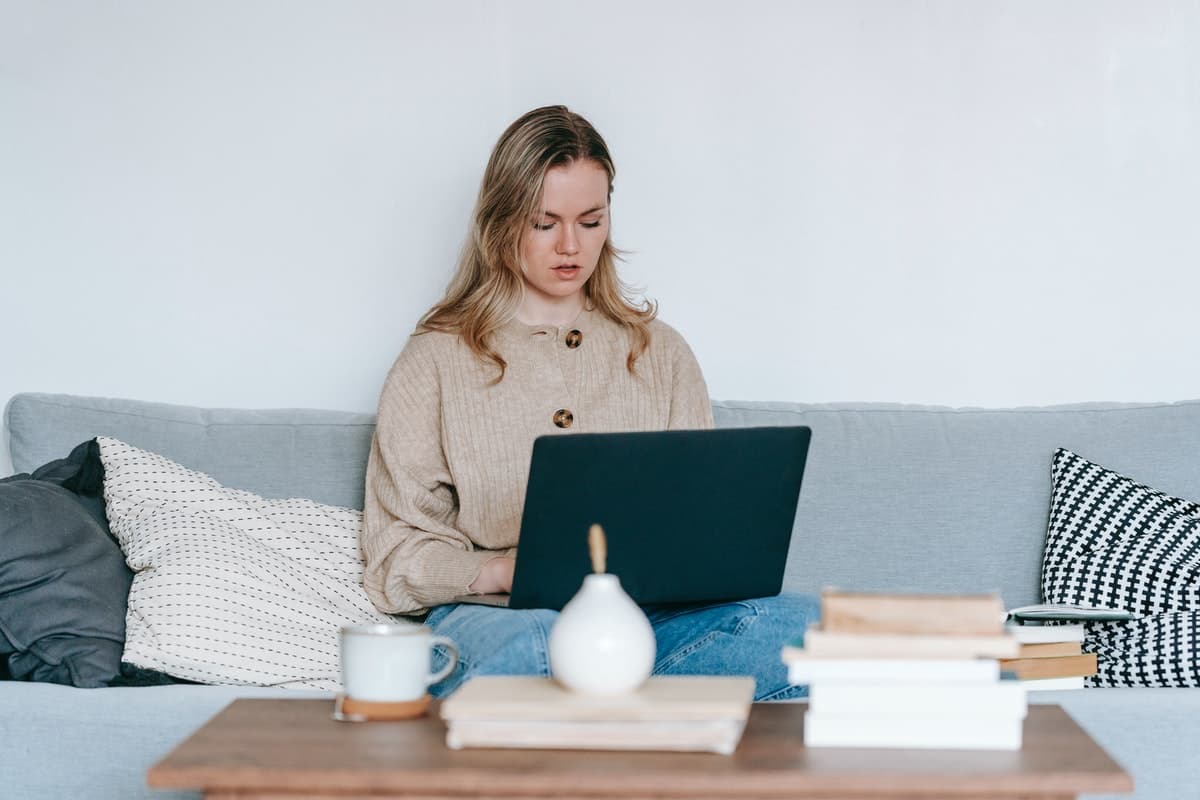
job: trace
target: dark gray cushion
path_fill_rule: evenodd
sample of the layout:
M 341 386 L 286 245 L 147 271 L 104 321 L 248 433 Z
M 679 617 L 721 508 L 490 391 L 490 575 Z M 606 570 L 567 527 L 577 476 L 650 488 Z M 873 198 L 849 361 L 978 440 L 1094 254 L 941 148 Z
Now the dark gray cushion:
M 119 548 L 108 532 L 101 493 L 103 473 L 94 441 L 77 446 L 69 457 L 49 464 L 30 475 L 17 475 L 0 481 L 0 653 L 6 656 L 11 678 L 91 687 L 104 686 L 118 675 L 124 643 L 126 602 L 132 575 Z

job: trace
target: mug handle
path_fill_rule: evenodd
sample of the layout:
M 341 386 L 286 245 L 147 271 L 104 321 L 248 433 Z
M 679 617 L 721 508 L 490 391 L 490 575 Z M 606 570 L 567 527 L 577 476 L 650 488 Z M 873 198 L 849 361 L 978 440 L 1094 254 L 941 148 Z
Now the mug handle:
M 429 675 L 425 685 L 429 686 L 439 682 L 447 677 L 454 669 L 457 665 L 458 661 L 458 650 L 456 644 L 448 638 L 440 636 L 433 636 L 431 640 L 431 647 L 439 644 L 446 648 L 449 652 L 450 658 L 446 666 L 435 674 Z

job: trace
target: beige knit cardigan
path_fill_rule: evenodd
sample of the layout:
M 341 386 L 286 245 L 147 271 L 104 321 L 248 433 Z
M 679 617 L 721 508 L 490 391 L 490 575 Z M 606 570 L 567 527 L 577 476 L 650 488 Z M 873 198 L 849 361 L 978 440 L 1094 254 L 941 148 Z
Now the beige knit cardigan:
M 378 609 L 391 613 L 415 614 L 466 593 L 486 561 L 499 555 L 515 555 L 533 442 L 537 436 L 575 433 L 701 428 L 713 427 L 709 397 L 699 365 L 682 336 L 660 320 L 652 321 L 650 348 L 636 361 L 633 375 L 625 367 L 631 341 L 626 330 L 599 313 L 586 310 L 569 326 L 530 326 L 514 320 L 498 331 L 495 346 L 508 364 L 502 382 L 492 385 L 499 368 L 474 356 L 456 335 L 438 332 L 412 335 L 390 371 L 382 392 L 366 478 L 362 550 L 365 561 L 364 588 Z

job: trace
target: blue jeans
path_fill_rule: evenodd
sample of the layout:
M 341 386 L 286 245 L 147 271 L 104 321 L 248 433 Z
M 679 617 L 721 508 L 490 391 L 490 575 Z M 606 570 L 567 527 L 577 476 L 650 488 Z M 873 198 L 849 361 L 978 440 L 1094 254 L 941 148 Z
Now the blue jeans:
M 715 604 L 645 608 L 658 642 L 654 675 L 750 675 L 756 679 L 755 701 L 799 698 L 807 695 L 807 687 L 790 685 L 780 655 L 785 642 L 802 637 L 807 626 L 819 617 L 819 603 L 813 595 L 783 594 L 778 596 Z M 464 680 L 475 675 L 549 675 L 548 636 L 558 612 L 547 610 L 513 610 L 473 604 L 453 604 L 435 607 L 424 621 L 435 633 L 452 639 L 459 648 L 459 663 L 449 677 L 429 690 L 437 698 L 453 692 Z M 434 669 L 440 669 L 449 658 L 439 647 L 434 652 Z

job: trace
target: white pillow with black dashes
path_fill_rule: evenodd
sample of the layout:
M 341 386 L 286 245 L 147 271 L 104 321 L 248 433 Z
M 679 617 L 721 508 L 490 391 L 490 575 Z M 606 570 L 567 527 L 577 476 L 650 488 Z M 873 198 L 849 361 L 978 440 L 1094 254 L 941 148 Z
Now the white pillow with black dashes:
M 98 437 L 105 472 L 104 493 L 111 528 L 135 574 L 129 596 L 124 661 L 184 679 L 210 684 L 275 686 L 336 691 L 340 689 L 338 636 L 341 626 L 366 622 L 389 622 L 393 619 L 375 609 L 363 589 L 359 540 L 362 512 L 301 499 L 268 500 L 249 492 L 225 488 L 208 476 L 188 469 L 168 459 L 111 438 Z

